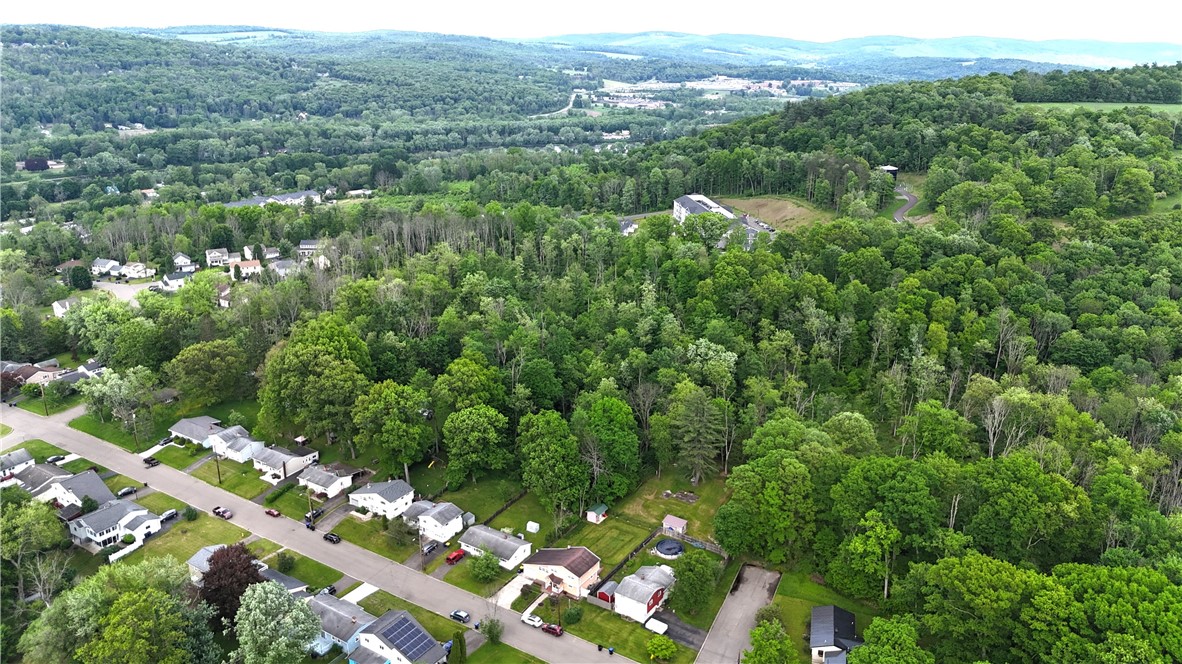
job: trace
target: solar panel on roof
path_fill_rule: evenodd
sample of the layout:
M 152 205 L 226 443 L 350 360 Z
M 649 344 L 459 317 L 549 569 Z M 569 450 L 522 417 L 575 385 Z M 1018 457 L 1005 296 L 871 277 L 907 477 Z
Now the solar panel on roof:
M 408 660 L 414 661 L 438 643 L 417 624 L 405 615 L 396 621 L 382 633 L 382 636 Z

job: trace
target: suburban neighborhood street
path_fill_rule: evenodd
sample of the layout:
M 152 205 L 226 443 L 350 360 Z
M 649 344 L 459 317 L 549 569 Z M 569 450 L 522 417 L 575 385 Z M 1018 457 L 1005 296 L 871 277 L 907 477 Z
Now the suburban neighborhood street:
M 455 609 L 467 610 L 476 621 L 495 616 L 504 623 L 503 642 L 546 661 L 558 663 L 579 663 L 605 660 L 630 661 L 623 657 L 597 651 L 595 645 L 570 634 L 557 638 L 521 623 L 519 614 L 447 583 L 430 577 L 346 541 L 334 545 L 322 539 L 324 530 L 311 531 L 292 519 L 267 517 L 260 506 L 165 465 L 147 468 L 139 456 L 85 433 L 69 428 L 66 423 L 84 412 L 81 406 L 47 418 L 16 408 L 3 408 L 0 417 L 14 431 L 0 439 L 0 445 L 6 450 L 32 438 L 42 439 L 69 452 L 78 454 L 113 471 L 147 484 L 153 489 L 172 496 L 207 513 L 220 504 L 235 512 L 231 523 L 341 571 L 351 577 L 370 584 L 446 617 Z

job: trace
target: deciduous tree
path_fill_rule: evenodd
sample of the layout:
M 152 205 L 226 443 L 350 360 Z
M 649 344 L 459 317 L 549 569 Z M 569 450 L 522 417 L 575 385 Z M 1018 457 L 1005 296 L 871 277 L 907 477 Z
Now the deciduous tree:
M 238 639 L 239 647 L 234 655 L 246 664 L 282 664 L 300 659 L 306 651 L 308 644 L 322 631 L 319 620 L 306 603 L 294 597 L 280 584 L 269 581 L 248 586 L 241 599 L 241 605 L 236 615 L 234 628 Z
M 209 570 L 203 575 L 200 594 L 202 599 L 210 603 L 214 609 L 219 620 L 232 621 L 237 614 L 243 594 L 248 586 L 265 581 L 255 564 L 255 557 L 241 542 L 221 549 L 212 554 L 209 559 Z
M 372 446 L 391 456 L 404 466 L 404 479 L 409 482 L 409 465 L 418 462 L 431 444 L 432 430 L 422 411 L 430 405 L 426 391 L 391 381 L 384 381 L 372 385 L 368 393 L 360 395 L 353 408 L 353 422 L 357 432 L 356 440 L 363 447 Z

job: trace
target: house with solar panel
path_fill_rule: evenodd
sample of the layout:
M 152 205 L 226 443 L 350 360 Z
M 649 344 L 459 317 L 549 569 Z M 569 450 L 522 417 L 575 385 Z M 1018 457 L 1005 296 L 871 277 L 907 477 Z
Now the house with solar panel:
M 855 618 L 854 613 L 833 605 L 813 607 L 810 626 L 810 642 L 811 660 L 813 664 L 846 664 L 848 651 L 862 645 L 862 641 L 855 636 Z
M 405 610 L 391 610 L 362 629 L 358 639 L 360 646 L 349 655 L 349 664 L 444 664 L 447 659 L 447 653 L 441 644 L 437 641 Z

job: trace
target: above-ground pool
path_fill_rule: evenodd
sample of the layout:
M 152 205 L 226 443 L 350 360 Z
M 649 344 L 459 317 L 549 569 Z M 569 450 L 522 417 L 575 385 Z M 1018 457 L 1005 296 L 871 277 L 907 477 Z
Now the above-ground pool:
M 681 555 L 684 551 L 684 545 L 679 541 L 672 539 L 662 539 L 656 544 L 655 551 L 658 556 L 668 559 L 674 559 Z

